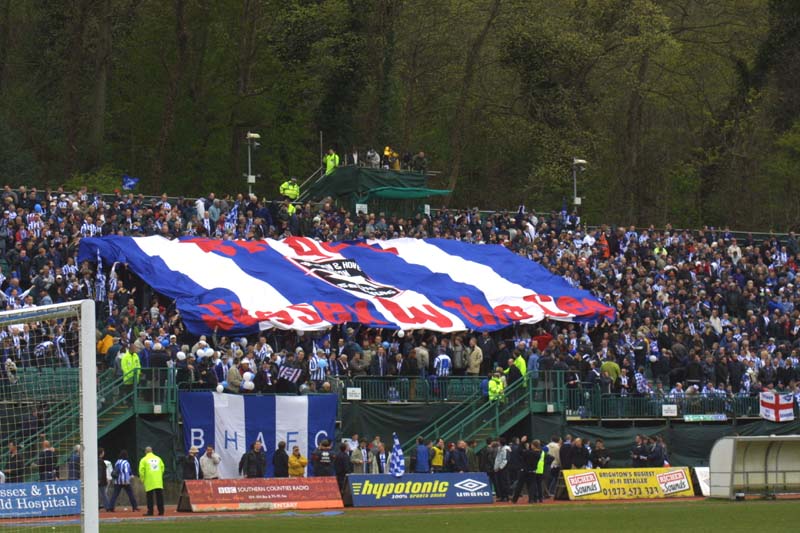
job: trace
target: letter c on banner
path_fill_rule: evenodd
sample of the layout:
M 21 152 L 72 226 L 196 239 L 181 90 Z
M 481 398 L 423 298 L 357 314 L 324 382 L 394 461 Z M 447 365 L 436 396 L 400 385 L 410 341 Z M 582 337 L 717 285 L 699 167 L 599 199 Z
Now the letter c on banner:
M 327 439 L 328 435 L 326 431 L 322 430 L 320 430 L 320 431 L 316 433 L 314 440 L 315 447 L 319 447 L 319 445 L 321 441 L 320 437 L 321 435 L 323 439 Z

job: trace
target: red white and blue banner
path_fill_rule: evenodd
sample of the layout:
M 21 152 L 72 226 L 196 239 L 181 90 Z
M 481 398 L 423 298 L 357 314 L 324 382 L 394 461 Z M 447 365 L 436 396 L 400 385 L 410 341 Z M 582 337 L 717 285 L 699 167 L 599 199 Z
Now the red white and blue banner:
M 367 326 L 397 329 L 426 329 L 444 332 L 469 330 L 492 331 L 515 323 L 532 324 L 547 318 L 562 321 L 593 322 L 614 318 L 614 310 L 586 291 L 576 289 L 538 264 L 497 245 L 476 245 L 441 239 L 395 239 L 385 241 L 322 243 L 309 238 L 291 237 L 283 240 L 231 241 L 201 238 L 170 240 L 160 237 L 109 237 L 81 239 L 79 260 L 97 261 L 98 254 L 106 264 L 123 263 L 158 292 L 175 299 L 187 327 L 195 334 L 211 332 L 215 327 L 229 334 L 248 334 L 263 329 L 276 328 L 308 331 L 323 330 L 334 324 L 357 322 Z
M 775 422 L 785 422 L 794 420 L 794 410 L 793 393 L 788 393 L 784 394 L 773 392 L 760 392 L 760 414 L 762 418 Z

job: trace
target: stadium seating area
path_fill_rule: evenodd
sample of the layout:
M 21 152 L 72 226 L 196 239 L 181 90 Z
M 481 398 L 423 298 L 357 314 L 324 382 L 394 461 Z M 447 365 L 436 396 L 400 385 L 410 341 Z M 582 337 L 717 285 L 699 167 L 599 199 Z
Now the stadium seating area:
M 685 413 L 724 412 L 737 416 L 755 416 L 757 393 L 763 389 L 792 391 L 800 402 L 797 380 L 800 369 L 800 289 L 796 280 L 799 248 L 795 234 L 754 236 L 723 229 L 682 230 L 610 226 L 588 227 L 575 214 L 465 210 L 445 210 L 406 218 L 377 213 L 355 215 L 328 202 L 304 203 L 289 215 L 285 204 L 239 194 L 190 199 L 121 194 L 107 196 L 81 191 L 11 189 L 8 185 L 2 194 L 5 209 L 0 224 L 3 305 L 10 309 L 90 297 L 98 303 L 99 364 L 118 380 L 122 378 L 121 356 L 128 350 L 137 352 L 143 368 L 174 368 L 175 372 L 160 380 L 159 391 L 168 388 L 215 388 L 221 384 L 230 392 L 340 392 L 357 384 L 366 400 L 395 402 L 468 401 L 486 395 L 486 376 L 496 370 L 509 382 L 509 360 L 522 360 L 528 372 L 550 376 L 531 398 L 533 411 L 555 408 L 577 418 L 636 418 L 660 416 L 660 404 L 678 404 Z M 223 239 L 252 239 L 301 235 L 327 241 L 356 238 L 435 237 L 498 244 L 545 266 L 572 285 L 590 291 L 617 310 L 616 321 L 587 326 L 551 321 L 481 335 L 461 334 L 446 335 L 418 330 L 402 338 L 388 332 L 360 327 L 336 328 L 323 335 L 296 336 L 291 332 L 272 332 L 260 339 L 196 338 L 186 331 L 175 308 L 120 265 L 75 264 L 78 240 L 84 236 L 117 235 L 208 236 Z M 68 372 L 70 333 L 46 327 L 33 332 L 0 332 L 1 382 L 39 397 L 37 376 L 44 372 Z M 310 355 L 291 364 L 301 370 L 296 380 L 281 379 L 280 367 L 298 346 Z M 441 353 L 451 359 L 446 381 L 433 363 Z M 252 388 L 228 378 L 234 366 L 240 378 L 251 372 Z M 469 368 L 470 355 L 480 352 L 479 368 Z M 311 375 L 308 360 L 316 359 L 317 374 Z M 259 373 L 270 373 L 270 380 L 259 379 Z

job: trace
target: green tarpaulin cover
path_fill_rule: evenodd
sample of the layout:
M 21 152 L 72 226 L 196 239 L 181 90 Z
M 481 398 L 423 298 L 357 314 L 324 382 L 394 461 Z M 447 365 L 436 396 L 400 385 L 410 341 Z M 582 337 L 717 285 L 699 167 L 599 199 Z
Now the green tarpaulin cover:
M 320 200 L 326 197 L 341 198 L 352 196 L 358 199 L 367 199 L 371 197 L 397 199 L 416 199 L 436 195 L 444 195 L 450 192 L 446 190 L 427 189 L 426 184 L 426 177 L 420 173 L 365 168 L 363 167 L 349 166 L 337 168 L 334 172 L 311 185 L 309 189 L 309 197 L 313 200 Z
M 367 198 L 406 199 L 415 199 L 426 198 L 432 196 L 441 196 L 450 194 L 451 191 L 447 190 L 422 188 L 381 187 L 374 189 L 370 189 L 367 193 Z

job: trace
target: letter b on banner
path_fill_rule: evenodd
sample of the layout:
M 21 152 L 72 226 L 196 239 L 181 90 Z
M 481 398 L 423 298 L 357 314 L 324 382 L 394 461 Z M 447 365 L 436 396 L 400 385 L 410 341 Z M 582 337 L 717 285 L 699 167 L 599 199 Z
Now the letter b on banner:
M 205 446 L 205 433 L 203 429 L 199 428 L 190 428 L 190 447 L 195 446 L 202 450 Z

